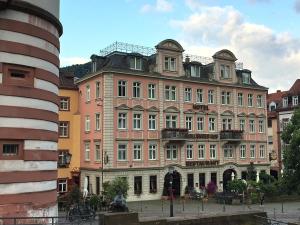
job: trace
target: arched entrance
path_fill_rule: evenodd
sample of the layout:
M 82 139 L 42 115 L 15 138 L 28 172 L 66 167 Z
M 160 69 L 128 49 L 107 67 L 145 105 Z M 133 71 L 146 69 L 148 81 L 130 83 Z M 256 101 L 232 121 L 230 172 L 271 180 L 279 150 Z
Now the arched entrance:
M 224 171 L 223 176 L 223 191 L 227 191 L 227 183 L 232 180 L 232 173 L 234 173 L 234 177 L 236 178 L 236 171 L 233 169 L 228 169 Z
M 173 194 L 175 197 L 180 196 L 181 190 L 180 188 L 181 184 L 181 176 L 179 172 L 175 170 L 173 173 L 173 183 L 172 181 Z M 169 191 L 170 185 L 170 177 L 171 177 L 170 173 L 167 173 L 165 176 L 164 181 L 163 196 L 168 196 L 170 195 Z

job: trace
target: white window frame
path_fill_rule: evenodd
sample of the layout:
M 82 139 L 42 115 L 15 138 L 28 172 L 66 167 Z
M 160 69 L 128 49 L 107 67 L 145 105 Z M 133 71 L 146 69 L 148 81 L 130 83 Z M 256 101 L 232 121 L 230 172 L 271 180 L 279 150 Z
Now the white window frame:
M 243 93 L 238 93 L 238 106 L 243 106 L 244 105 L 243 102 Z
M 293 96 L 292 98 L 292 102 L 293 106 L 299 105 L 298 104 L 298 96 Z
M 257 95 L 257 106 L 258 108 L 262 108 L 263 106 L 263 96 L 261 95 Z
M 214 90 L 208 90 L 208 104 L 214 104 Z
M 148 99 L 156 99 L 155 93 L 156 87 L 156 85 L 154 84 L 148 84 Z
M 253 119 L 249 119 L 249 132 L 251 133 L 255 133 L 255 120 Z
M 170 101 L 176 101 L 176 86 L 166 85 L 165 86 L 165 100 Z
M 243 119 L 239 119 L 239 126 L 241 131 L 244 131 L 245 129 L 245 119 L 241 118 Z
M 198 144 L 198 159 L 205 159 L 205 144 Z
M 88 83 L 86 86 L 86 102 L 90 102 L 91 97 L 90 86 Z
M 127 159 L 127 143 L 118 143 L 118 158 L 117 156 L 118 161 L 126 161 Z
M 149 160 L 156 160 L 157 158 L 157 150 L 158 146 L 157 148 L 157 143 L 149 143 L 148 148 L 149 156 Z
M 260 133 L 264 133 L 265 131 L 265 126 L 264 119 L 261 119 L 258 121 L 259 125 L 258 132 Z
M 99 162 L 100 160 L 101 162 L 101 143 L 100 142 L 96 142 L 94 143 L 95 151 L 95 161 Z
M 141 130 L 142 128 L 142 114 L 140 113 L 133 113 L 133 130 Z
M 67 192 L 68 188 L 67 190 L 68 186 L 68 184 L 67 179 L 59 179 L 58 182 L 58 191 L 59 193 L 63 193 Z
M 132 57 L 128 60 L 130 60 L 130 69 L 137 70 L 142 70 L 142 58 L 138 57 Z
M 186 147 L 186 159 L 193 159 L 193 144 L 187 144 Z
M 164 70 L 174 72 L 176 71 L 176 58 L 174 57 L 165 56 L 164 59 Z
M 84 141 L 85 153 L 85 161 L 90 161 L 90 143 L 91 142 L 87 141 L 85 143 Z
M 203 103 L 203 89 L 197 89 L 196 92 L 196 102 L 199 103 Z
M 229 159 L 233 158 L 233 146 L 231 145 L 225 145 L 223 148 L 224 154 L 224 158 L 229 158 Z
M 67 121 L 60 121 L 59 124 L 59 137 L 65 137 L 63 138 L 69 137 L 69 133 L 70 127 L 69 129 L 70 123 Z
M 255 158 L 256 152 L 255 154 L 256 149 L 255 151 L 256 146 L 253 144 L 251 144 L 250 147 L 250 158 L 253 158 L 251 159 Z
M 224 105 L 229 105 L 231 101 L 230 102 L 231 98 L 231 93 L 227 91 L 222 91 L 221 94 L 221 104 Z
M 118 91 L 117 89 L 118 93 L 118 97 L 126 97 L 127 95 L 127 81 L 123 80 L 119 80 L 118 83 Z
M 185 89 L 184 93 L 185 93 L 184 97 L 184 101 L 187 102 L 191 102 L 192 100 L 192 88 L 188 88 L 190 87 L 186 88 Z
M 248 73 L 242 73 L 242 80 L 243 84 L 250 84 L 250 74 Z
M 198 116 L 197 119 L 197 131 L 204 131 L 204 128 L 205 120 L 204 116 Z
M 261 158 L 265 158 L 265 145 L 260 145 L 259 148 L 259 157 Z
M 178 149 L 177 145 L 173 144 L 168 144 L 166 147 L 166 160 L 177 160 L 178 156 Z
M 156 123 L 156 119 L 157 115 L 155 114 L 149 114 L 148 117 L 148 130 L 156 130 L 157 128 Z
M 251 94 L 248 94 L 248 107 L 253 107 L 253 94 L 249 93 Z
M 90 132 L 91 128 L 90 117 L 91 116 L 87 115 L 85 117 L 85 132 Z
M 69 106 L 70 107 L 69 101 L 70 103 L 70 98 L 68 97 L 60 97 L 60 111 L 68 111 L 70 110 Z
M 233 119 L 231 118 L 222 118 L 222 130 L 232 130 L 233 126 Z
M 246 145 L 242 144 L 244 145 L 240 145 L 240 157 L 241 159 L 245 159 L 246 157 Z
M 191 77 L 201 77 L 201 69 L 199 65 L 191 65 Z
M 133 82 L 133 87 L 132 92 L 133 90 L 132 97 L 135 98 L 141 98 L 141 83 L 137 81 L 135 82 Z
M 210 159 L 216 159 L 217 157 L 217 155 L 216 144 L 210 144 Z
M 127 129 L 127 113 L 125 112 L 118 112 L 118 129 Z
M 227 79 L 231 78 L 230 70 L 230 66 L 228 65 L 221 64 L 220 67 L 220 75 L 221 79 Z
M 133 160 L 137 161 L 141 161 L 142 159 L 142 144 L 140 143 L 133 143 Z M 140 157 L 137 157 L 138 156 Z
M 193 129 L 193 116 L 189 115 L 185 116 L 185 118 L 186 128 L 190 131 L 194 130 Z
M 98 131 L 101 129 L 101 125 L 100 120 L 101 116 L 100 118 L 100 113 L 95 113 L 95 130 Z
M 99 99 L 101 95 L 100 94 L 100 86 L 101 88 L 100 83 L 101 85 L 100 81 L 96 81 L 95 84 L 95 98 L 98 99 Z
M 168 128 L 177 128 L 177 115 L 175 115 L 167 114 L 165 117 L 165 127 Z
M 216 118 L 214 117 L 210 117 L 209 116 L 208 121 L 209 132 L 215 132 L 216 130 Z

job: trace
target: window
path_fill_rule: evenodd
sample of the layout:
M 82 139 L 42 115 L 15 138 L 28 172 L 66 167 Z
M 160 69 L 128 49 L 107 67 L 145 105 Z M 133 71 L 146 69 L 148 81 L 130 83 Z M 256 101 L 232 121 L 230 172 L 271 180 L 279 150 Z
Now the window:
M 260 133 L 264 133 L 265 131 L 264 124 L 264 120 L 259 120 L 259 128 L 258 132 Z
M 238 93 L 238 106 L 243 106 L 243 93 Z
M 215 131 L 215 120 L 217 119 L 210 117 L 209 120 L 209 129 L 210 133 L 211 131 Z
M 265 146 L 264 145 L 260 145 L 259 152 L 259 154 L 260 158 L 265 158 Z
M 119 80 L 118 83 L 118 96 L 121 97 L 126 97 L 126 90 L 127 82 L 122 80 Z
M 166 159 L 169 160 L 176 160 L 177 158 L 177 146 L 175 145 L 167 145 L 166 150 Z
M 96 113 L 95 116 L 95 130 L 100 130 L 100 113 Z
M 90 131 L 90 116 L 86 115 L 88 116 L 85 116 L 85 131 L 88 132 Z
M 273 136 L 268 136 L 268 144 L 271 144 L 269 145 L 273 144 Z
M 255 145 L 250 145 L 250 158 L 255 158 Z
M 293 96 L 292 98 L 292 102 L 293 106 L 299 105 L 298 104 L 298 96 Z
M 192 144 L 188 144 L 186 147 L 186 158 L 189 159 L 193 159 L 193 145 Z
M 176 128 L 177 124 L 177 116 L 175 115 L 166 115 L 166 128 Z
M 100 144 L 99 142 L 95 142 L 95 161 L 100 161 L 101 159 Z
M 140 98 L 141 97 L 141 93 L 140 89 L 141 85 L 140 82 L 133 82 L 133 97 L 136 98 Z
M 85 161 L 90 161 L 90 142 L 85 142 Z
M 203 131 L 204 129 L 204 117 L 197 117 L 197 130 L 199 131 Z
M 262 95 L 257 95 L 257 107 L 261 108 L 262 106 L 263 108 L 263 99 Z
M 191 65 L 191 76 L 194 77 L 200 77 L 200 66 L 196 65 Z
M 141 160 L 141 153 L 142 149 L 141 144 L 136 144 L 136 142 L 133 146 L 133 156 L 134 154 L 133 159 L 136 160 Z
M 96 61 L 92 61 L 92 73 L 96 72 L 97 68 L 97 62 Z
M 58 182 L 58 192 L 61 193 L 67 192 L 67 179 L 59 179 Z
M 193 188 L 194 186 L 194 174 L 192 173 L 188 173 L 187 176 L 187 185 L 189 188 Z
M 165 98 L 166 100 L 175 101 L 176 99 L 176 86 L 172 86 L 166 85 L 165 88 Z
M 240 145 L 240 158 L 246 158 L 246 145 Z
M 199 103 L 203 103 L 203 90 L 201 89 L 197 89 L 196 92 L 196 102 Z
M 224 157 L 227 158 L 233 158 L 233 147 L 230 145 L 225 145 L 224 148 Z
M 67 150 L 58 150 L 58 158 L 57 165 L 58 163 L 58 168 L 64 168 L 68 167 L 70 162 L 67 161 L 67 157 L 69 156 L 69 151 Z
M 240 119 L 239 122 L 240 130 L 243 131 L 245 130 L 245 119 Z
M 200 159 L 204 159 L 205 157 L 205 145 L 203 144 L 199 144 L 198 147 L 198 158 Z
M 19 66 L 11 64 L 4 64 L 3 67 L 3 71 L 5 75 L 5 79 L 3 79 L 3 83 L 9 85 L 19 86 L 26 87 L 33 87 L 34 85 L 34 73 L 35 73 L 33 68 L 31 68 L 23 66 Z
M 248 73 L 242 73 L 242 80 L 243 84 L 250 84 L 250 74 Z
M 217 173 L 213 172 L 215 173 L 211 173 L 211 182 L 213 182 L 216 186 L 217 184 Z
M 139 195 L 142 193 L 142 176 L 135 176 L 134 179 L 134 194 Z
M 133 116 L 133 129 L 136 130 L 140 130 L 141 128 L 141 120 L 142 116 L 143 115 L 134 113 Z
M 148 98 L 151 99 L 155 99 L 156 98 L 155 93 L 156 85 L 154 84 L 148 84 Z
M 249 127 L 250 133 L 255 133 L 255 121 L 253 119 L 249 119 Z
M 208 90 L 208 104 L 214 104 L 214 91 L 212 90 Z
M 157 145 L 155 144 L 149 144 L 149 160 L 156 160 L 156 153 Z
M 59 124 L 59 137 L 69 137 L 69 122 L 65 121 L 60 121 Z
M 230 104 L 231 93 L 229 92 L 222 91 L 221 94 L 221 104 Z
M 192 131 L 192 122 L 193 124 L 192 120 L 192 116 L 186 116 L 186 128 L 190 131 Z
M 90 85 L 86 85 L 86 102 L 89 102 L 90 100 Z
M 96 195 L 100 195 L 100 177 L 97 176 L 96 179 Z
M 100 98 L 100 83 L 98 80 L 96 83 L 96 93 L 95 91 L 96 97 L 95 95 L 96 99 Z
M 222 79 L 226 79 L 230 78 L 230 67 L 227 65 L 221 65 L 220 67 L 221 77 Z
M 176 71 L 176 59 L 172 57 L 165 57 L 165 70 L 172 71 Z
M 60 110 L 63 111 L 67 111 L 69 110 L 69 106 L 70 98 L 68 97 L 60 97 Z
M 231 130 L 232 128 L 232 119 L 228 118 L 224 118 L 223 120 L 222 118 L 222 130 Z
M 188 102 L 192 101 L 192 89 L 190 88 L 185 88 L 185 94 L 184 101 Z
M 119 161 L 123 161 L 127 159 L 127 145 L 125 144 L 118 144 L 118 159 Z
M 18 156 L 19 152 L 19 144 L 14 144 L 10 143 L 8 144 L 3 144 L 3 148 L 2 153 L 3 156 Z
M 149 115 L 148 125 L 148 129 L 151 130 L 156 130 L 156 115 L 152 114 Z
M 130 59 L 130 69 L 137 70 L 141 70 L 142 68 L 142 60 L 141 58 L 133 57 L 131 58 Z
M 253 107 L 253 94 L 248 94 L 248 107 Z
M 284 97 L 283 100 L 283 107 L 287 107 L 288 105 L 288 97 Z
M 211 144 L 210 147 L 210 159 L 216 159 L 216 145 L 215 144 Z
M 121 129 L 126 129 L 127 127 L 127 113 L 119 113 L 118 116 L 118 128 Z
M 150 188 L 149 192 L 152 193 L 156 193 L 157 191 L 157 176 L 155 175 L 151 175 L 149 180 L 150 180 L 149 186 Z
M 205 187 L 205 173 L 199 173 L 199 184 L 200 188 L 203 187 Z

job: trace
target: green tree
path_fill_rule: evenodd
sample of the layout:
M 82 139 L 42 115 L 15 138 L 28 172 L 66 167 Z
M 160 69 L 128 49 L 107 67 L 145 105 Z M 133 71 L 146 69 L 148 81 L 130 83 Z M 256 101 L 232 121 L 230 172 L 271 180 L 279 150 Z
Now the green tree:
M 240 193 L 240 194 L 247 190 L 247 184 L 245 183 L 241 180 L 239 180 L 235 179 L 235 180 L 230 181 L 227 183 L 227 187 L 231 192 Z
M 121 177 L 118 177 L 116 178 L 110 182 L 105 182 L 104 189 L 104 194 L 106 199 L 110 201 L 120 192 L 122 193 L 125 198 L 127 197 L 127 193 L 129 188 L 128 180 Z
M 283 131 L 281 137 L 284 143 L 285 143 L 285 147 L 283 153 L 283 157 L 284 171 L 283 178 L 288 189 L 294 191 L 296 191 L 297 188 L 300 184 L 300 110 L 299 108 L 294 111 L 294 115 L 292 117 L 290 121 Z

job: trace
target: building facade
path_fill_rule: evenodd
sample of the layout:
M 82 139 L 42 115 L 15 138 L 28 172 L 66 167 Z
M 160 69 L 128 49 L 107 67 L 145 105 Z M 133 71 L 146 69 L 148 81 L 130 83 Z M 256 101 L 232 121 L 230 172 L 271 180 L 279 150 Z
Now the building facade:
M 272 93 L 268 94 L 267 100 L 268 108 L 268 138 L 269 148 L 271 163 L 271 170 L 272 174 L 276 177 L 282 173 L 283 165 L 283 161 L 282 163 L 283 158 L 284 144 L 280 137 L 281 134 L 286 125 L 288 124 L 293 114 L 295 108 L 299 107 L 300 89 L 300 81 L 298 78 L 292 86 L 288 91 L 282 91 L 278 90 L 276 93 Z
M 78 102 L 79 94 L 77 86 L 74 83 L 74 76 L 72 73 L 60 72 L 59 99 L 60 103 L 59 108 L 59 128 L 58 151 L 58 172 L 57 189 L 60 194 L 63 194 L 71 190 L 72 186 L 75 185 L 80 186 L 80 169 L 79 171 L 80 163 L 80 115 L 78 109 Z
M 37 1 L 29 0 L 16 1 L 0 0 L 0 7 L 0 216 L 57 216 L 56 190 L 57 170 L 58 99 L 59 69 L 59 38 L 62 33 L 62 27 L 59 21 L 59 0 L 48 1 L 44 0 Z
M 269 161 L 267 149 L 266 120 L 266 99 L 267 89 L 257 84 L 251 77 L 251 71 L 244 69 L 237 69 L 236 57 L 228 50 L 222 50 L 214 54 L 212 59 L 184 55 L 182 46 L 176 41 L 168 39 L 159 43 L 155 49 L 127 45 L 123 43 L 116 43 L 102 51 L 100 55 L 92 55 L 91 72 L 78 80 L 79 92 L 79 108 L 81 116 L 81 180 L 82 188 L 87 188 L 89 192 L 97 194 L 101 192 L 103 181 L 109 181 L 116 177 L 123 177 L 128 180 L 130 186 L 128 200 L 133 201 L 144 199 L 160 199 L 162 195 L 168 195 L 167 191 L 170 177 L 169 170 L 175 170 L 173 177 L 173 187 L 176 195 L 183 195 L 186 187 L 204 186 L 213 181 L 222 191 L 234 174 L 235 178 L 245 178 L 247 167 L 252 161 L 257 171 L 269 172 Z

